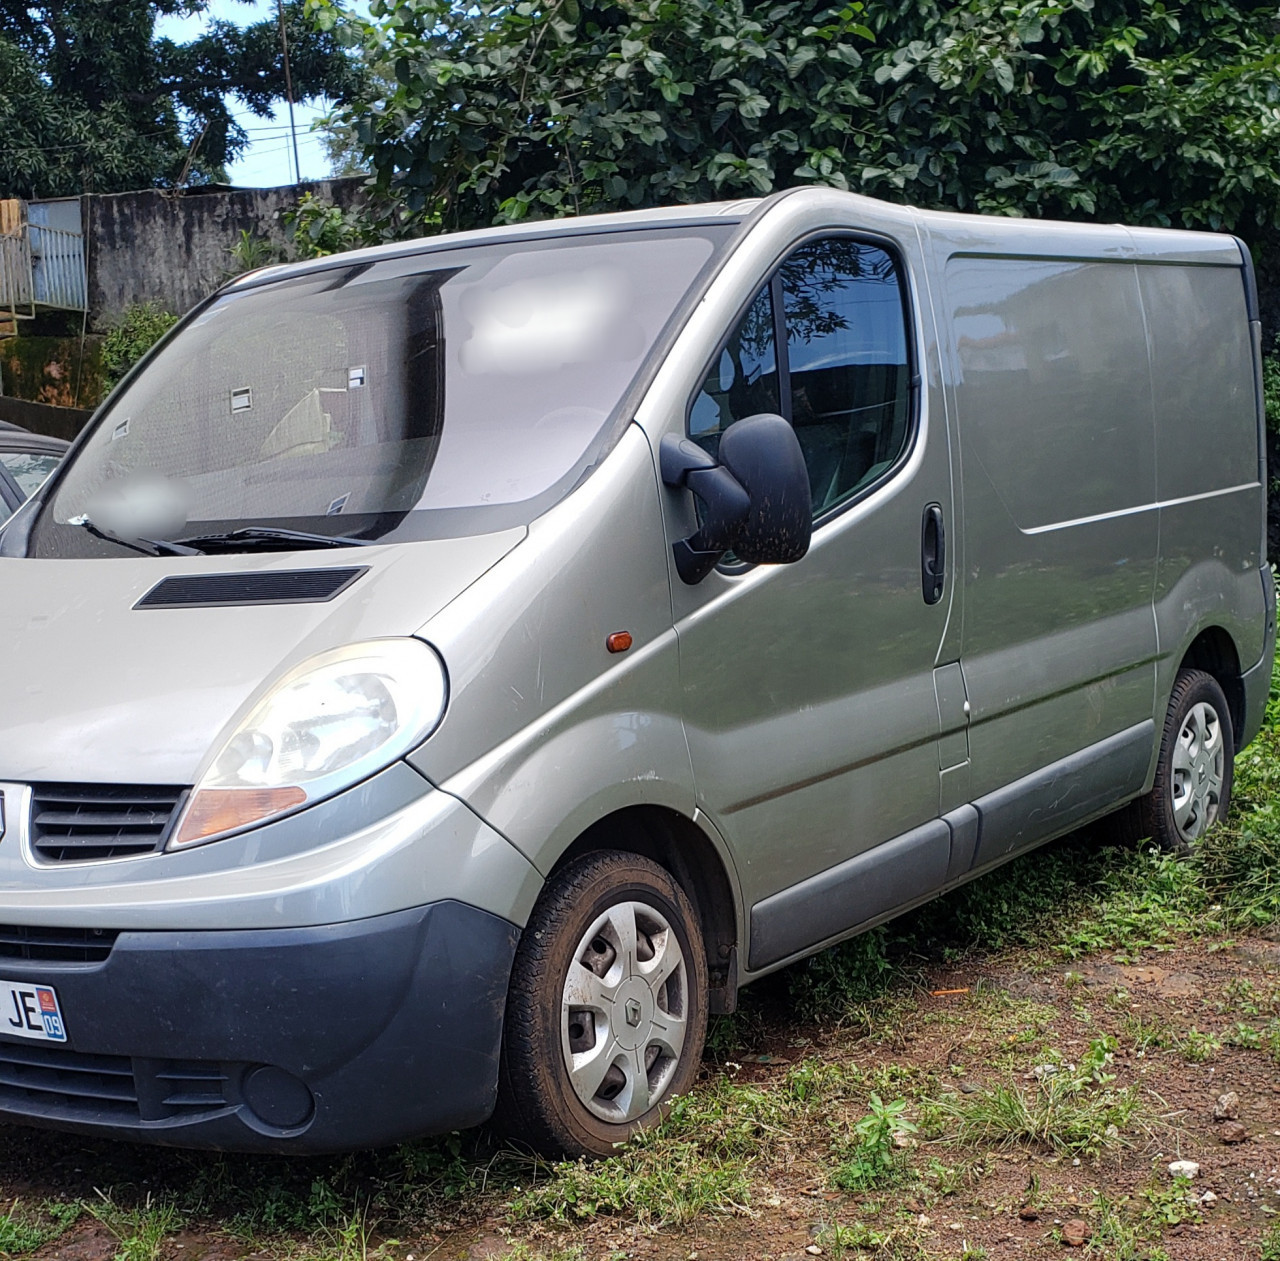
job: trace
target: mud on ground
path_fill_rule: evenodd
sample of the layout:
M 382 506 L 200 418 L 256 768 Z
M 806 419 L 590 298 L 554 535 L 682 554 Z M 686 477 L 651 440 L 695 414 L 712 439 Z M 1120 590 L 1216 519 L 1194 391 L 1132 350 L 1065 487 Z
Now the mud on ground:
M 1212 937 L 1132 956 L 1112 951 L 1075 961 L 1017 954 L 929 965 L 864 1015 L 865 1024 L 836 1027 L 798 1024 L 780 985 L 764 995 L 708 1058 L 700 1091 L 737 1100 L 756 1147 L 736 1156 L 741 1182 L 681 1224 L 664 1224 L 644 1176 L 635 1180 L 634 1198 L 592 1216 L 583 1201 L 556 1219 L 521 1198 L 560 1175 L 482 1137 L 414 1145 L 396 1152 L 303 1163 L 170 1152 L 0 1126 L 0 1195 L 10 1214 L 0 1222 L 0 1250 L 68 1261 L 229 1261 L 247 1257 L 382 1258 L 571 1258 L 807 1261 L 811 1256 L 982 1260 L 1068 1256 L 1205 1261 L 1280 1258 L 1280 1023 L 1280 944 L 1261 938 Z M 996 1097 L 1037 1101 L 1060 1073 L 1086 1084 L 1064 1094 L 1063 1127 L 1073 1099 L 1121 1098 L 1134 1106 L 1122 1126 L 1096 1129 L 1100 1152 L 1056 1147 L 1052 1116 L 1041 1140 L 974 1134 L 959 1117 Z M 890 1165 L 862 1186 L 848 1173 L 873 1090 L 884 1104 L 905 1103 L 887 1149 Z M 25 1222 L 49 1225 L 49 1205 L 85 1205 L 61 1235 L 30 1251 L 38 1237 L 12 1229 Z M 1199 1168 L 1177 1182 L 1167 1167 L 1180 1159 Z M 698 1149 L 672 1141 L 673 1162 Z M 655 1144 L 646 1157 L 661 1172 L 663 1148 Z M 671 1168 L 675 1182 L 696 1170 Z

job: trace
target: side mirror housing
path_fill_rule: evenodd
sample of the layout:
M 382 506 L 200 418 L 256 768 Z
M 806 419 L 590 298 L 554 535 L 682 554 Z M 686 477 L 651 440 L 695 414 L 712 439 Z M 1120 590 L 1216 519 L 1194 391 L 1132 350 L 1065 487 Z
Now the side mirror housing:
M 789 564 L 802 558 L 808 550 L 812 526 L 811 493 L 803 453 L 792 427 L 780 415 L 762 414 L 733 423 L 721 436 L 718 461 L 692 442 L 670 436 L 664 439 L 659 453 L 663 483 L 689 489 L 701 500 L 700 529 L 674 546 L 677 571 L 687 584 L 699 583 L 730 549 L 747 563 Z

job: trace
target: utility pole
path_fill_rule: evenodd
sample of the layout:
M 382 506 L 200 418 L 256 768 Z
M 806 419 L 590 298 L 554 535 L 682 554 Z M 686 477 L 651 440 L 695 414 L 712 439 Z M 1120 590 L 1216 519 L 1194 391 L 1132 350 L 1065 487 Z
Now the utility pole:
M 288 103 L 294 167 L 295 184 L 300 182 L 300 164 L 299 160 L 294 105 L 285 18 L 284 0 L 278 0 L 278 14 L 284 66 L 286 93 Z

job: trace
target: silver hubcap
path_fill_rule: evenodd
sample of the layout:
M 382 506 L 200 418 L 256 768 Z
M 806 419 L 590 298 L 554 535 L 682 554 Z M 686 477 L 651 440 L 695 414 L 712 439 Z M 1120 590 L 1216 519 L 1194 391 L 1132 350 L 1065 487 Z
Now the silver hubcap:
M 569 1079 L 578 1098 L 597 1118 L 614 1123 L 627 1123 L 644 1115 L 666 1092 L 675 1073 L 685 1038 L 688 988 L 686 964 L 675 933 L 661 914 L 642 902 L 625 902 L 609 908 L 592 925 L 577 944 L 564 986 L 562 1001 L 562 1048 Z
M 1189 841 L 1199 838 L 1218 817 L 1224 778 L 1225 758 L 1221 721 L 1214 708 L 1205 702 L 1194 706 L 1187 716 L 1178 737 L 1173 756 L 1173 813 L 1175 824 L 1181 836 Z

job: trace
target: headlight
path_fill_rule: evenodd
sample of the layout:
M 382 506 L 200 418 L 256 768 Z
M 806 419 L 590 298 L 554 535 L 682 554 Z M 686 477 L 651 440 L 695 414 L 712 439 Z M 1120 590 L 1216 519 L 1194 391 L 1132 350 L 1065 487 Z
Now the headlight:
M 427 737 L 437 726 L 446 706 L 447 684 L 444 668 L 434 651 L 420 641 L 406 638 L 371 641 L 336 649 L 309 659 L 285 674 L 227 736 L 198 781 L 168 848 L 173 850 L 212 840 L 322 800 L 390 765 Z

